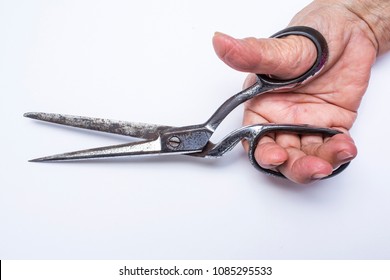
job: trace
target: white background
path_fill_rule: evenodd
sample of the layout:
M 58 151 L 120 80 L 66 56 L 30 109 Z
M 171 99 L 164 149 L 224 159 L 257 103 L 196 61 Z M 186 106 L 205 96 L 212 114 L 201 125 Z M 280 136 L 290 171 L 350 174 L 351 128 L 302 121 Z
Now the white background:
M 362 104 L 358 119 L 351 132 L 359 149 L 359 154 L 347 170 L 335 178 L 306 186 L 268 177 L 251 167 L 241 147 L 219 160 L 204 160 L 181 157 L 134 160 L 114 160 L 97 162 L 41 164 L 27 162 L 32 158 L 68 151 L 125 142 L 125 138 L 50 125 L 23 118 L 23 112 L 34 111 L 52 112 L 175 125 L 185 125 L 203 122 L 227 98 L 240 90 L 245 74 L 234 71 L 218 60 L 212 48 L 211 37 L 216 30 L 240 37 L 267 37 L 286 26 L 293 15 L 310 2 L 281 0 L 267 1 L 244 0 L 238 1 L 118 1 L 66 0 L 48 1 L 0 0 L 0 112 L 1 116 L 0 205 L 0 259 L 294 259 L 374 259 L 390 257 L 390 228 L 389 127 L 388 123 L 390 56 L 382 56 L 373 68 L 371 83 Z M 238 108 L 220 130 L 220 136 L 241 125 L 241 112 Z

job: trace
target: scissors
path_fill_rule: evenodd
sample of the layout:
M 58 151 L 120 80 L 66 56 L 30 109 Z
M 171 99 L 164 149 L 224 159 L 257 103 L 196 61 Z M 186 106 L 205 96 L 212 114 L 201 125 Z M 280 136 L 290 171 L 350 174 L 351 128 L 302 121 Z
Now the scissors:
M 213 158 L 220 157 L 232 149 L 242 140 L 246 139 L 249 143 L 248 157 L 251 164 L 260 171 L 279 177 L 286 177 L 276 170 L 266 169 L 260 166 L 255 159 L 255 150 L 260 139 L 267 134 L 282 132 L 302 135 L 313 134 L 329 137 L 343 132 L 332 129 L 307 125 L 279 124 L 258 124 L 242 127 L 233 131 L 219 142 L 214 144 L 209 140 L 220 124 L 231 111 L 244 102 L 261 94 L 274 91 L 284 91 L 298 87 L 308 81 L 321 72 L 327 60 L 328 54 L 328 48 L 325 38 L 315 29 L 304 26 L 293 26 L 285 29 L 275 34 L 270 38 L 279 38 L 291 35 L 305 36 L 313 42 L 317 51 L 317 56 L 316 60 L 310 69 L 299 77 L 287 80 L 276 79 L 264 74 L 258 74 L 255 84 L 234 95 L 225 101 L 205 123 L 179 127 L 121 121 L 106 119 L 47 113 L 32 112 L 23 114 L 25 117 L 58 124 L 92 130 L 123 135 L 142 139 L 141 141 L 77 151 L 44 157 L 31 160 L 33 162 L 40 162 L 89 159 L 126 156 L 157 155 L 164 155 L 175 154 L 206 158 Z M 350 163 L 345 163 L 334 170 L 327 178 L 331 177 L 343 171 Z

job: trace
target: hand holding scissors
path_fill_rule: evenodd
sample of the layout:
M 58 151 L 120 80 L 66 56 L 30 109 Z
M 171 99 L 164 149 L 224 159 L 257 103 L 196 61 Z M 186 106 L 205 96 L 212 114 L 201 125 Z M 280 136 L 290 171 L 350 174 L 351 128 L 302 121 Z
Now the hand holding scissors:
M 243 139 L 247 140 L 249 144 L 249 150 L 248 154 L 250 163 L 259 170 L 275 176 L 283 177 L 285 176 L 276 170 L 266 169 L 260 166 L 255 159 L 255 152 L 258 142 L 267 134 L 280 132 L 301 135 L 320 135 L 324 137 L 330 137 L 342 132 L 331 129 L 306 125 L 284 124 L 257 124 L 243 127 L 234 131 L 219 142 L 215 144 L 209 141 L 212 135 L 226 116 L 240 104 L 262 94 L 277 91 L 283 96 L 283 91 L 297 88 L 318 74 L 323 68 L 327 60 L 328 52 L 326 41 L 320 33 L 309 27 L 298 26 L 288 28 L 271 36 L 275 39 L 291 35 L 303 36 L 311 40 L 316 47 L 317 55 L 316 61 L 308 71 L 299 77 L 287 80 L 276 79 L 259 73 L 254 84 L 233 96 L 224 102 L 207 121 L 201 124 L 181 127 L 166 126 L 84 117 L 42 113 L 25 113 L 26 117 L 59 124 L 135 137 L 144 140 L 137 142 L 132 142 L 119 145 L 95 148 L 91 149 L 55 155 L 31 160 L 36 162 L 49 161 L 76 160 L 124 156 L 157 155 L 179 154 L 200 157 L 219 157 L 230 150 Z M 345 169 L 349 163 L 345 163 L 337 168 L 326 178 L 336 175 Z

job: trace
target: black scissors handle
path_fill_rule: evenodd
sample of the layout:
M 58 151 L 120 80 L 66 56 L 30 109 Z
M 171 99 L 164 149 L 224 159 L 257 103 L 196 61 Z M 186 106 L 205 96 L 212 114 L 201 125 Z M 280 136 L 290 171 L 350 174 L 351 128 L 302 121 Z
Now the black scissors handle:
M 255 151 L 260 140 L 263 137 L 270 133 L 278 133 L 276 132 L 290 133 L 300 135 L 319 135 L 323 137 L 331 137 L 342 132 L 332 129 L 327 128 L 304 125 L 264 124 L 266 125 L 257 125 L 262 127 L 260 130 L 256 130 L 247 139 L 249 142 L 249 148 L 248 155 L 250 163 L 257 169 L 262 172 L 273 176 L 285 178 L 283 174 L 277 171 L 272 170 L 261 167 L 257 162 L 255 158 Z M 348 162 L 341 165 L 337 168 L 329 175 L 322 179 L 326 179 L 334 176 L 340 173 L 347 168 L 350 162 Z
M 248 140 L 249 146 L 248 156 L 251 164 L 258 170 L 269 175 L 285 178 L 283 174 L 275 170 L 267 169 L 260 166 L 255 159 L 255 151 L 257 148 L 259 141 L 265 136 L 271 133 L 279 133 L 277 132 L 289 133 L 299 135 L 318 135 L 324 137 L 330 137 L 343 132 L 336 130 L 323 127 L 319 127 L 308 125 L 280 124 L 256 124 L 239 128 L 228 135 L 222 140 L 219 143 L 215 144 L 210 143 L 202 152 L 190 154 L 188 155 L 195 156 L 217 158 L 222 156 L 233 148 L 244 139 Z M 322 179 L 333 177 L 343 171 L 349 164 L 349 162 L 339 166 L 328 176 Z

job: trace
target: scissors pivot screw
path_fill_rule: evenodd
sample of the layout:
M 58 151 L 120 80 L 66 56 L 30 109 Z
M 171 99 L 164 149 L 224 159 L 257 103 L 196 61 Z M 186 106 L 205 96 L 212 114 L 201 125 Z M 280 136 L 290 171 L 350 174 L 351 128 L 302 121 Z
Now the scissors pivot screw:
M 168 145 L 172 148 L 176 149 L 181 143 L 181 142 L 180 138 L 176 136 L 173 136 L 169 138 L 168 141 Z

